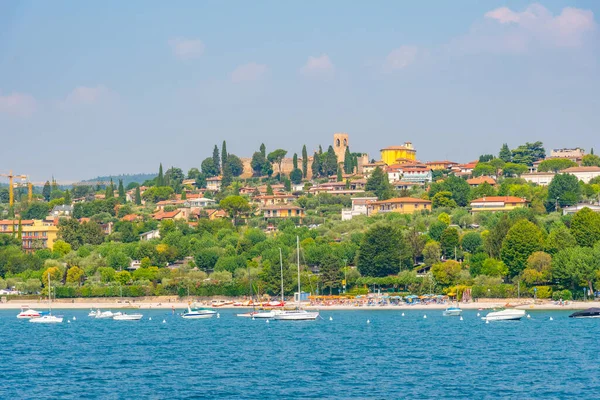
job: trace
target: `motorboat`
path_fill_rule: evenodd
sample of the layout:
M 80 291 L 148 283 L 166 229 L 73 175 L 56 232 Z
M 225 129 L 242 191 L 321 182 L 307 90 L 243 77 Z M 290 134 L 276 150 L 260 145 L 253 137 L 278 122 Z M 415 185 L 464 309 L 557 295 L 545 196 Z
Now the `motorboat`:
M 95 318 L 98 319 L 110 319 L 114 317 L 115 315 L 116 314 L 111 311 L 106 311 L 102 312 L 99 310 L 97 310 Z
M 21 311 L 17 316 L 18 319 L 25 319 L 38 318 L 42 316 L 43 315 L 39 312 L 30 308 L 28 307 L 30 306 L 21 306 Z
M 38 318 L 33 318 L 29 319 L 30 324 L 31 323 L 41 323 L 45 324 L 56 323 L 62 323 L 63 321 L 63 317 L 61 316 L 57 316 L 50 314 L 47 315 L 44 315 Z
M 278 320 L 293 320 L 297 321 L 302 320 L 316 320 L 319 316 L 319 312 L 313 312 L 300 309 L 296 310 L 282 311 L 274 315 L 273 319 Z
M 490 312 L 484 318 L 483 316 L 481 320 L 492 321 L 519 320 L 524 317 L 527 313 L 523 310 L 513 309 L 503 309 L 505 310 Z
M 445 309 L 443 313 L 443 316 L 458 316 L 462 315 L 462 309 L 459 307 L 449 307 Z
M 267 310 L 269 311 L 257 312 L 253 315 L 253 318 L 266 319 L 276 318 L 274 317 L 286 311 L 280 310 Z
M 141 320 L 143 316 L 142 314 L 134 314 L 118 313 L 113 316 L 113 320 L 130 321 L 134 321 Z
M 252 318 L 258 313 L 255 311 L 251 311 L 251 312 L 236 314 L 237 317 L 248 318 Z
M 597 308 L 593 307 L 595 308 L 590 308 L 588 309 L 575 312 L 573 314 L 569 315 L 569 318 L 600 318 L 600 308 Z
M 202 308 L 193 310 L 188 306 L 187 310 L 188 311 L 182 314 L 182 318 L 187 319 L 205 319 L 213 317 L 216 313 L 216 311 Z
M 92 317 L 95 318 L 97 314 L 97 311 L 99 311 L 99 310 L 95 311 L 92 309 L 91 308 L 89 314 L 88 312 L 88 317 Z

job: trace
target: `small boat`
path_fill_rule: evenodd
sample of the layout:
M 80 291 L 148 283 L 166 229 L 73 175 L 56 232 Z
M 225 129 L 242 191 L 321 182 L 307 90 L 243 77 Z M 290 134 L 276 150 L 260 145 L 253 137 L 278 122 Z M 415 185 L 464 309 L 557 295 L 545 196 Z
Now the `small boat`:
M 284 312 L 286 312 L 282 310 L 268 310 L 270 311 L 257 312 L 253 315 L 253 319 L 254 318 L 264 319 L 275 318 L 275 316 L 280 314 Z
M 30 318 L 28 322 L 32 323 L 50 324 L 54 323 L 63 323 L 63 316 L 58 316 L 52 315 L 51 300 L 51 277 L 48 271 L 48 293 L 49 309 L 49 313 L 38 318 Z
M 91 308 L 89 314 L 88 312 L 88 317 L 92 317 L 95 318 L 97 314 L 97 312 L 100 310 L 95 311 L 92 309 Z
M 142 314 L 134 314 L 118 313 L 113 316 L 113 320 L 130 321 L 134 321 L 141 320 L 143 316 Z
M 490 312 L 484 317 L 482 317 L 482 320 L 491 321 L 519 320 L 524 317 L 526 313 L 524 310 L 512 309 L 503 309 L 505 310 Z
M 182 318 L 187 319 L 205 319 L 210 318 L 217 313 L 213 310 L 200 308 L 201 309 L 195 309 L 193 310 L 188 306 L 187 312 L 186 312 L 182 314 Z
M 574 312 L 573 314 L 569 315 L 569 318 L 600 318 L 600 308 L 588 308 L 590 309 Z
M 62 323 L 63 321 L 63 317 L 61 316 L 57 316 L 50 314 L 46 315 L 44 315 L 38 318 L 31 318 L 28 322 L 35 323 L 42 323 L 46 324 L 51 323 Z
M 25 319 L 38 318 L 42 316 L 41 313 L 26 306 L 21 306 L 21 311 L 17 316 L 18 319 Z
M 236 314 L 237 317 L 247 318 L 251 318 L 258 313 L 254 311 L 251 311 L 251 312 Z
M 116 314 L 111 311 L 106 311 L 102 312 L 99 310 L 97 310 L 96 313 L 95 318 L 98 319 L 110 319 L 114 317 L 115 315 Z
M 221 300 L 217 301 L 218 300 L 214 300 L 211 302 L 211 306 L 214 307 L 222 307 L 226 306 L 233 305 L 233 302 L 231 301 L 225 301 Z
M 458 307 L 449 307 L 445 309 L 443 313 L 443 316 L 458 316 L 462 315 L 462 309 Z

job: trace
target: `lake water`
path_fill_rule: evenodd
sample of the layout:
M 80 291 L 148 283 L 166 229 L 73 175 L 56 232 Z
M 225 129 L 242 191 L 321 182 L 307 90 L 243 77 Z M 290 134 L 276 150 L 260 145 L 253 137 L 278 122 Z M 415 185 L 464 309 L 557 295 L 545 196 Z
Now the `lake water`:
M 254 320 L 234 317 L 237 310 L 220 310 L 220 319 L 184 320 L 165 310 L 143 310 L 144 320 L 136 322 L 90 319 L 85 310 L 64 310 L 65 322 L 59 325 L 39 325 L 16 319 L 17 311 L 0 311 L 0 399 L 59 399 L 190 399 L 213 398 L 242 399 L 351 398 L 393 399 L 404 398 L 475 398 L 598 398 L 600 394 L 598 319 L 568 319 L 569 312 L 535 312 L 521 322 L 497 322 L 486 324 L 476 316 L 477 311 L 465 311 L 463 322 L 455 317 L 442 317 L 442 310 L 346 311 L 322 311 L 323 320 L 299 322 Z M 78 320 L 66 324 L 75 315 Z

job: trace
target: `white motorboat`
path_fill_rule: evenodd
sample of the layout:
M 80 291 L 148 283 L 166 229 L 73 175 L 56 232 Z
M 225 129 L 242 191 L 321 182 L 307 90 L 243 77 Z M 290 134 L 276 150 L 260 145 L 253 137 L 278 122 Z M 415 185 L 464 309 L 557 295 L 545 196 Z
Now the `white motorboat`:
M 17 316 L 18 319 L 25 319 L 38 318 L 42 316 L 41 313 L 26 306 L 21 306 L 21 311 Z
M 297 255 L 298 277 L 298 298 L 297 309 L 293 310 L 276 310 L 278 311 L 273 317 L 273 319 L 282 321 L 286 321 L 315 320 L 319 317 L 319 312 L 312 312 L 301 309 L 301 301 L 300 297 L 301 293 L 300 270 L 300 255 L 299 238 L 297 235 Z
M 97 312 L 100 310 L 95 311 L 92 309 L 91 308 L 89 314 L 88 312 L 88 317 L 92 317 L 95 318 L 97 314 Z
M 489 313 L 484 317 L 482 317 L 482 320 L 491 321 L 519 320 L 524 317 L 527 313 L 523 310 L 513 309 L 505 309 L 500 311 L 496 311 Z
M 213 317 L 216 313 L 216 311 L 208 309 L 195 309 L 193 310 L 188 306 L 187 312 L 186 312 L 182 314 L 182 318 L 187 319 L 205 319 Z
M 57 316 L 50 314 L 46 315 L 44 315 L 38 318 L 31 318 L 28 322 L 35 323 L 42 323 L 46 324 L 53 323 L 62 323 L 63 321 L 63 317 L 61 316 Z
M 264 319 L 268 319 L 275 318 L 275 316 L 285 312 L 284 310 L 267 310 L 269 311 L 257 312 L 251 317 L 255 318 Z
M 134 314 L 118 313 L 113 316 L 113 320 L 130 321 L 137 321 L 142 319 L 143 315 L 141 314 Z
M 58 316 L 52 315 L 51 302 L 51 279 L 50 272 L 48 272 L 48 292 L 49 310 L 49 314 L 34 318 L 30 318 L 29 321 L 31 323 L 51 324 L 54 323 L 63 323 L 63 316 Z
M 282 311 L 274 316 L 274 320 L 316 320 L 319 316 L 319 312 L 312 312 L 304 310 L 299 309 L 297 310 Z
M 115 315 L 116 314 L 111 311 L 106 311 L 102 312 L 99 310 L 97 310 L 96 313 L 95 318 L 98 319 L 110 319 L 114 317 Z
M 462 315 L 462 309 L 458 307 L 449 307 L 445 309 L 443 313 L 443 316 L 458 316 Z

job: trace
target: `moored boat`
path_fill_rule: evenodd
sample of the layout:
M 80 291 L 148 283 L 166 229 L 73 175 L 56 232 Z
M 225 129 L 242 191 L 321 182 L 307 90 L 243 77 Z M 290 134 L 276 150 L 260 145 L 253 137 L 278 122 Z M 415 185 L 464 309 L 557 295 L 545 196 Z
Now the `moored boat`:
M 54 323 L 62 323 L 63 321 L 63 317 L 61 316 L 57 316 L 50 314 L 46 315 L 44 315 L 38 318 L 32 318 L 28 321 L 31 323 L 41 323 L 45 324 Z
M 33 309 L 29 308 L 29 306 L 21 306 L 21 311 L 17 316 L 18 319 L 25 319 L 38 318 L 42 316 L 43 315 L 39 312 Z
M 276 320 L 316 320 L 319 316 L 319 312 L 313 312 L 300 309 L 296 310 L 282 311 L 279 313 L 275 314 L 273 318 Z
M 569 318 L 600 318 L 600 308 L 593 307 L 588 309 L 575 312 L 573 314 L 569 315 Z
M 449 307 L 445 309 L 443 313 L 443 316 L 458 316 L 462 315 L 462 309 L 458 307 Z
M 110 319 L 114 317 L 115 315 L 116 314 L 111 311 L 106 311 L 102 312 L 99 310 L 97 310 L 96 313 L 95 318 L 98 319 Z
M 134 321 L 141 320 L 143 316 L 142 314 L 135 314 L 117 313 L 117 314 L 113 316 L 113 320 L 130 321 Z
M 491 321 L 519 320 L 525 316 L 525 311 L 516 309 L 503 309 L 505 310 L 490 312 L 484 317 L 482 317 L 482 320 Z
M 187 310 L 188 311 L 182 314 L 182 318 L 187 319 L 205 319 L 210 318 L 217 313 L 213 310 L 201 308 L 192 310 L 189 305 L 187 309 Z

